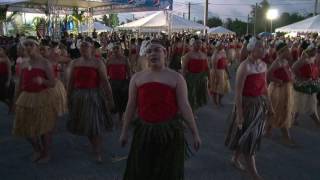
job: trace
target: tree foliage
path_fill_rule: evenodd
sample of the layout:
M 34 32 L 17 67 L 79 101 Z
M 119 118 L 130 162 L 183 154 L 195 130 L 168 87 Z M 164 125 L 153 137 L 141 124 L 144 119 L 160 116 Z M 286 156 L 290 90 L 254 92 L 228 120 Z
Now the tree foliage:
M 115 27 L 119 25 L 119 21 L 118 14 L 112 13 L 113 14 L 106 15 L 105 14 L 102 18 L 103 23 L 107 26 L 111 27 Z

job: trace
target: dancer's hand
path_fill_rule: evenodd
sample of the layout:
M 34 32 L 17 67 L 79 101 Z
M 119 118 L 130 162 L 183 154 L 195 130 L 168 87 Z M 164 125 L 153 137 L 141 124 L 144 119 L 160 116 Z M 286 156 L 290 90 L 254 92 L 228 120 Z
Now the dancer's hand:
M 200 136 L 197 134 L 198 135 L 194 135 L 193 140 L 194 138 L 194 148 L 197 152 L 199 150 L 202 143 Z
M 122 132 L 120 136 L 120 141 L 119 139 L 121 146 L 121 147 L 125 147 L 128 142 L 128 136 L 127 132 Z
M 38 85 L 42 85 L 44 83 L 44 79 L 41 77 L 35 77 L 33 80 L 33 82 L 37 83 Z
M 236 118 L 236 123 L 240 130 L 241 129 L 242 129 L 243 124 L 244 120 L 242 113 L 239 113 L 238 111 Z

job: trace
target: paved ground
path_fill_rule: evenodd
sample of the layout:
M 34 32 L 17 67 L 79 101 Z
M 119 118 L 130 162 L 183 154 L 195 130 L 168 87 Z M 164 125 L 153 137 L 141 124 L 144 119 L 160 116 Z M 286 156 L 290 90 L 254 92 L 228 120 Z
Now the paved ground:
M 74 136 L 65 131 L 66 118 L 59 120 L 59 126 L 54 139 L 52 151 L 53 157 L 51 163 L 44 165 L 38 165 L 30 162 L 31 148 L 29 144 L 23 139 L 13 137 L 10 133 L 13 122 L 13 116 L 6 113 L 7 109 L 4 105 L 0 103 L 0 180 L 7 180 L 114 180 L 121 179 L 125 166 L 125 160 L 116 162 L 112 162 L 112 157 L 126 155 L 128 151 L 128 145 L 125 149 L 120 147 L 118 141 L 119 132 L 117 129 L 112 133 L 107 134 L 104 138 L 104 151 L 105 160 L 103 164 L 96 164 L 92 159 L 86 138 Z M 320 129 L 315 128 L 313 122 L 307 117 L 302 116 L 300 126 L 292 129 L 293 138 L 298 142 L 299 147 L 293 149 L 281 145 L 278 140 L 279 132 L 275 130 L 274 139 L 264 139 L 262 148 L 257 157 L 257 164 L 263 177 L 267 180 L 320 180 Z M 202 108 L 198 113 L 199 119 L 198 123 L 203 143 L 201 150 L 192 158 L 185 163 L 185 172 L 186 180 L 243 180 L 248 179 L 246 174 L 239 172 L 229 165 L 229 161 L 231 154 L 223 145 L 225 132 L 228 125 L 227 116 L 231 113 L 233 94 L 231 94 L 224 99 L 225 106 L 223 109 L 215 110 L 210 102 L 207 106 Z

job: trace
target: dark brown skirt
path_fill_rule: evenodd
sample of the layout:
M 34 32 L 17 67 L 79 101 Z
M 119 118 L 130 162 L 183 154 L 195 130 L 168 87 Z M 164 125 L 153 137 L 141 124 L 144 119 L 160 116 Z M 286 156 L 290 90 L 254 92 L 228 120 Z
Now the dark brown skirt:
M 107 130 L 111 130 L 113 125 L 112 118 L 108 107 L 106 98 L 103 93 L 101 89 L 74 89 L 71 94 L 69 98 L 69 119 L 67 123 L 67 127 L 70 132 L 77 135 L 86 136 L 96 136 L 101 135 Z
M 145 122 L 139 119 L 135 122 L 136 124 L 133 138 L 125 172 L 123 180 L 184 180 L 184 161 L 187 154 L 187 144 L 184 137 L 184 130 L 181 118 L 176 118 L 168 122 L 153 124 Z
M 225 142 L 225 145 L 231 150 L 240 150 L 240 152 L 246 155 L 254 155 L 258 149 L 259 150 L 264 129 L 267 118 L 267 97 L 263 96 L 257 97 L 242 97 L 243 105 L 244 121 L 242 129 L 239 129 L 236 123 L 236 117 L 237 111 L 235 107 L 230 117 L 231 121 L 231 124 L 228 130 Z

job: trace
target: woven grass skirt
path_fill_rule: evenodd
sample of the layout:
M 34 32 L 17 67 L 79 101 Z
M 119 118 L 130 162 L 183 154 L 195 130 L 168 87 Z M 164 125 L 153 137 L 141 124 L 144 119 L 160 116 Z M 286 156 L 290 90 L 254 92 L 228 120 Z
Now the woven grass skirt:
M 169 67 L 174 70 L 178 72 L 180 70 L 181 70 L 182 65 L 181 64 L 181 55 L 176 54 L 174 55 L 173 56 L 170 62 Z
M 60 80 L 56 80 L 56 84 L 54 88 L 52 88 L 49 90 L 53 97 L 53 104 L 55 109 L 58 116 L 60 116 L 68 112 L 67 108 L 68 110 L 67 103 L 67 94 L 65 88 L 63 84 Z
M 231 150 L 238 150 L 242 153 L 246 155 L 254 155 L 260 147 L 262 136 L 267 118 L 267 98 L 264 96 L 257 97 L 242 97 L 243 105 L 244 121 L 242 129 L 239 129 L 236 123 L 236 117 L 237 111 L 235 107 L 230 117 L 231 121 L 230 127 L 229 127 L 225 141 L 225 145 Z
M 110 82 L 112 90 L 113 97 L 115 105 L 115 112 L 119 112 L 122 113 L 125 111 L 128 99 L 129 84 L 129 80 L 110 80 Z
M 56 118 L 57 118 L 55 110 L 52 101 L 52 97 L 49 90 L 45 90 L 38 93 L 33 93 L 22 91 L 16 102 L 16 113 L 13 130 L 13 134 L 17 136 L 24 137 L 34 137 L 42 135 L 51 131 L 55 126 Z
M 183 180 L 184 176 L 184 162 L 186 155 L 186 144 L 182 122 L 181 118 L 176 118 L 168 122 L 153 124 L 147 123 L 139 119 L 136 121 L 134 133 L 126 168 L 123 180 Z
M 230 92 L 230 83 L 226 70 L 220 70 L 212 69 L 210 72 L 210 80 L 209 85 L 210 89 L 210 93 L 215 94 L 213 93 L 224 95 Z
M 13 80 L 13 78 L 10 82 L 9 87 L 6 86 L 7 80 L 8 80 L 8 76 L 6 75 L 0 75 L 0 101 L 5 101 L 9 100 L 9 101 L 13 99 L 14 95 L 15 84 Z
M 281 86 L 279 86 L 273 82 L 272 81 L 269 85 L 268 90 L 269 96 L 271 100 L 271 103 L 273 107 L 275 113 L 273 117 L 272 117 L 268 120 L 268 124 L 273 128 L 284 128 L 288 129 L 292 126 L 293 122 L 293 109 L 294 103 L 293 84 L 291 83 L 286 83 Z
M 68 131 L 75 135 L 86 136 L 98 136 L 103 134 L 107 130 L 111 130 L 113 125 L 112 119 L 110 113 L 107 103 L 106 97 L 103 94 L 102 90 L 98 89 L 74 89 L 71 94 L 69 100 L 69 119 L 67 123 L 67 127 Z
M 316 93 L 311 94 L 300 92 L 295 90 L 294 93 L 294 101 L 295 101 L 294 105 L 294 109 L 293 111 L 297 113 L 306 114 L 310 114 L 308 115 L 314 114 L 312 113 L 318 114 L 317 109 L 317 97 Z
M 188 73 L 186 76 L 186 80 L 188 91 L 188 96 L 189 102 L 191 106 L 193 111 L 194 111 L 203 106 L 207 104 L 208 97 L 207 84 L 208 79 L 208 75 L 206 72 L 202 72 L 200 73 Z

